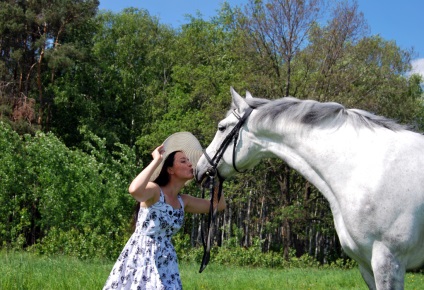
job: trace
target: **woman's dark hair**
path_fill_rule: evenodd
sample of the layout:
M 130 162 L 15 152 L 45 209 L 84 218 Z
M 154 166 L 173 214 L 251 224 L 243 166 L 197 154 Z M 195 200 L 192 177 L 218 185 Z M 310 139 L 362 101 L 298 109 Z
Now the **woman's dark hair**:
M 175 154 L 181 151 L 174 151 L 168 155 L 163 164 L 161 171 L 158 176 L 153 182 L 154 182 L 160 186 L 164 186 L 165 185 L 169 182 L 170 178 L 169 174 L 167 170 L 168 168 L 173 166 L 175 158 Z
M 164 162 L 160 173 L 157 178 L 152 182 L 154 182 L 160 186 L 164 186 L 165 185 L 169 182 L 170 178 L 170 177 L 167 170 L 168 168 L 173 166 L 175 158 L 175 154 L 178 152 L 182 152 L 180 151 L 174 151 L 168 155 Z M 136 225 L 138 218 L 138 213 L 140 208 L 140 204 L 141 203 L 137 202 L 134 212 L 132 222 L 132 227 L 133 231 L 135 231 Z

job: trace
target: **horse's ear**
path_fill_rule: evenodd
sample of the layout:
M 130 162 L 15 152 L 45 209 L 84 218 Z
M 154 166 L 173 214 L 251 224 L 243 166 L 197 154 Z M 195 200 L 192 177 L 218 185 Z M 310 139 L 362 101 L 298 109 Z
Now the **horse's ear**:
M 238 109 L 241 112 L 245 110 L 249 106 L 243 98 L 231 87 L 232 101 L 232 106 L 234 109 Z
M 253 99 L 253 97 L 249 91 L 246 91 L 246 99 Z

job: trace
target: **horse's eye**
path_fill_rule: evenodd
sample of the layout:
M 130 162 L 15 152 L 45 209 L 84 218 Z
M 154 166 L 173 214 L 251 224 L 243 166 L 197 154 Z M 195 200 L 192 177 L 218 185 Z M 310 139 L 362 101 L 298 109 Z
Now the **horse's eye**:
M 218 130 L 222 132 L 225 131 L 226 127 L 227 126 L 222 125 L 218 125 Z

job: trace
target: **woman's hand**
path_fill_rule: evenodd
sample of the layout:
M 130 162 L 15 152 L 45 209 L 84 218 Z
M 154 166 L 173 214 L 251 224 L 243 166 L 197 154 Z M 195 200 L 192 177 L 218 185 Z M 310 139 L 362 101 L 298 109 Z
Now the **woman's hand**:
M 165 154 L 164 146 L 163 144 L 159 146 L 152 152 L 152 156 L 154 160 L 157 160 L 161 161 L 163 157 L 164 152 Z

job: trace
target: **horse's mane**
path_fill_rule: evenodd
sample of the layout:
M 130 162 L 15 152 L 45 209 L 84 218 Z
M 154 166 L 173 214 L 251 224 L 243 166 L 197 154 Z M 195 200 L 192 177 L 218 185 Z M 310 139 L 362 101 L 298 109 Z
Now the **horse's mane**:
M 364 127 L 371 128 L 381 127 L 396 131 L 408 129 L 407 127 L 399 124 L 393 120 L 385 117 L 379 116 L 363 110 L 357 109 L 347 109 L 341 104 L 333 102 L 329 102 L 323 103 L 312 100 L 302 100 L 291 97 L 286 97 L 276 100 L 271 100 L 259 98 L 245 98 L 246 102 L 253 108 L 259 108 L 257 117 L 259 121 L 268 120 L 272 122 L 280 121 L 284 120 L 289 125 L 302 124 L 310 126 L 327 127 L 338 127 L 348 122 L 357 128 Z

